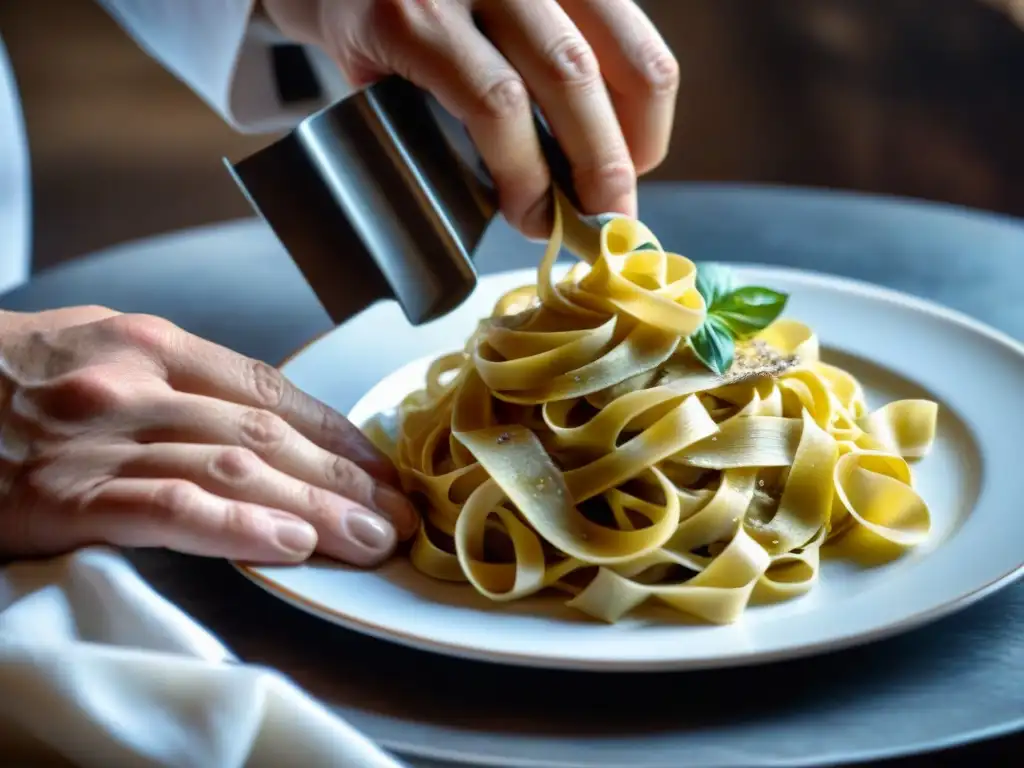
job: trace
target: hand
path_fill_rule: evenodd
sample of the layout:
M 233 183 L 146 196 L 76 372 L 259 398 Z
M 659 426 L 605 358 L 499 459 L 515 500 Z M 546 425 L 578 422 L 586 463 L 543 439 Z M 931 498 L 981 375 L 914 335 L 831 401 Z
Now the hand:
M 135 547 L 162 546 L 193 554 L 266 562 L 303 561 L 315 550 L 361 567 L 377 564 L 392 553 L 397 539 L 412 536 L 418 523 L 413 507 L 396 489 L 395 468 L 341 415 L 294 387 L 276 369 L 184 332 L 167 321 L 150 316 L 123 315 L 101 308 L 80 307 L 30 315 L 0 315 L 0 381 L 8 391 L 0 422 L 0 554 L 17 556 L 57 554 L 92 542 Z
M 536 136 L 529 103 L 531 93 L 573 165 L 574 180 L 586 213 L 617 212 L 636 216 L 636 176 L 656 167 L 667 154 L 678 83 L 678 64 L 651 22 L 631 0 L 263 0 L 264 11 L 283 33 L 303 43 L 321 46 L 336 60 L 352 84 L 359 88 L 393 72 L 432 92 L 445 107 L 465 123 L 499 188 L 501 207 L 508 221 L 531 237 L 549 236 L 549 175 Z

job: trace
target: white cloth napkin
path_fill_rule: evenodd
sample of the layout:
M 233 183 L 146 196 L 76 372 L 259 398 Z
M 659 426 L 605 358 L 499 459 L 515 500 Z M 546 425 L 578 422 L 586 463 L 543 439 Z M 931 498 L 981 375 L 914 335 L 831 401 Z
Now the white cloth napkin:
M 14 563 L 0 570 L 0 765 L 169 766 L 188 768 L 283 767 L 400 768 L 400 764 L 280 675 L 267 669 L 240 664 L 214 636 L 153 590 L 118 552 L 104 548 L 92 548 L 50 561 Z

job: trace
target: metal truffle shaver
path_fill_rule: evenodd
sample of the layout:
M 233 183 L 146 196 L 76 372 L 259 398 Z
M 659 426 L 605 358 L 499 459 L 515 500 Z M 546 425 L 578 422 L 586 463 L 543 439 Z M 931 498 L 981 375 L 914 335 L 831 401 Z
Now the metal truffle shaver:
M 494 186 L 463 125 L 426 93 L 404 79 L 390 77 L 307 118 L 286 136 L 237 163 L 225 162 L 243 191 L 295 262 L 336 325 L 342 323 L 378 300 L 396 299 L 410 323 L 417 326 L 446 314 L 464 301 L 477 284 L 474 255 L 497 209 Z M 578 211 L 569 162 L 539 114 L 535 111 L 538 134 L 555 185 Z M 585 236 L 596 237 L 596 217 L 580 217 Z

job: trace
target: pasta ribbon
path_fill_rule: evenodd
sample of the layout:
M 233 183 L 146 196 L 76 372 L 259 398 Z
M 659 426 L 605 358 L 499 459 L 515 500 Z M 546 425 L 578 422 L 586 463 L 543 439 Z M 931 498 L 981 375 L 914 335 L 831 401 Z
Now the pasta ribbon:
M 913 487 L 909 461 L 926 456 L 936 435 L 937 405 L 923 400 L 896 401 L 870 412 L 861 384 L 846 371 L 819 360 L 819 341 L 809 326 L 785 317 L 739 345 L 760 345 L 797 361 L 790 367 L 752 376 L 715 375 L 702 366 L 687 343 L 709 311 L 696 285 L 697 267 L 685 257 L 667 251 L 643 223 L 620 216 L 605 223 L 592 247 L 558 201 L 552 235 L 533 284 L 506 293 L 471 335 L 464 351 L 442 356 L 430 368 L 424 388 L 408 396 L 398 409 L 396 440 L 379 423 L 367 426 L 373 441 L 395 458 L 406 492 L 423 500 L 424 519 L 411 550 L 412 565 L 429 577 L 467 584 L 491 601 L 508 602 L 549 589 L 567 596 L 569 606 L 602 621 L 614 622 L 649 600 L 713 624 L 734 622 L 750 604 L 792 599 L 812 589 L 818 578 L 821 548 L 833 545 L 870 558 L 890 557 L 921 543 L 929 534 L 929 508 Z M 565 225 L 580 261 L 560 280 L 553 277 Z

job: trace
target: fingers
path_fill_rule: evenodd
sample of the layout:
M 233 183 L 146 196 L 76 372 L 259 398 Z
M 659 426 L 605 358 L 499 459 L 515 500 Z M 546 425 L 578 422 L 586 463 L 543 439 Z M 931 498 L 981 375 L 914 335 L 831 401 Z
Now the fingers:
M 434 94 L 441 104 L 465 124 L 498 189 L 501 208 L 508 221 L 531 237 L 547 237 L 550 233 L 549 189 L 550 179 L 534 126 L 529 94 L 520 76 L 495 47 L 479 32 L 465 7 L 460 3 L 407 0 L 389 0 L 375 4 L 375 17 L 368 27 L 374 57 L 393 71 Z
M 234 446 L 195 445 L 168 442 L 132 448 L 135 455 L 120 467 L 121 476 L 166 480 L 181 479 L 191 482 L 219 499 L 242 503 L 253 514 L 252 510 L 272 510 L 269 529 L 271 544 L 280 543 L 279 529 L 283 529 L 285 543 L 305 540 L 291 530 L 312 526 L 316 531 L 303 530 L 302 536 L 310 537 L 318 551 L 345 562 L 362 567 L 377 565 L 393 553 L 397 540 L 394 528 L 379 515 L 352 500 L 294 478 L 270 466 L 251 451 Z M 217 502 L 215 513 L 207 511 L 212 501 L 202 500 L 198 514 L 205 514 L 209 524 L 224 524 L 223 503 Z M 300 553 L 304 550 L 293 545 L 291 550 Z
M 532 93 L 573 166 L 575 183 L 585 212 L 617 211 L 636 216 L 636 175 L 658 165 L 667 152 L 678 85 L 678 65 L 660 36 L 642 11 L 631 0 L 376 0 L 359 3 L 320 2 L 318 14 L 298 13 L 282 0 L 264 1 L 269 13 L 280 15 L 287 26 L 303 28 L 298 37 L 317 38 L 359 85 L 392 71 L 427 89 L 466 124 L 498 186 L 502 209 L 509 221 L 530 236 L 545 237 L 549 232 L 548 174 L 535 136 L 529 101 Z M 478 32 L 467 9 L 472 7 L 487 36 Z M 274 10 L 277 5 L 290 8 L 288 14 Z
M 270 412 L 200 396 L 179 393 L 153 403 L 147 408 L 152 427 L 137 435 L 138 439 L 151 443 L 194 443 L 241 447 L 247 449 L 278 471 L 303 482 L 341 496 L 368 511 L 376 512 L 392 524 L 402 540 L 412 537 L 418 527 L 418 515 L 411 503 L 400 493 L 388 485 L 380 482 L 353 462 L 323 449 L 294 429 L 280 417 Z
M 605 80 L 608 86 L 637 172 L 643 174 L 658 166 L 666 156 L 671 136 L 679 82 L 679 66 L 661 35 L 639 7 L 630 0 L 561 0 L 561 5 L 586 39 L 593 45 Z
M 311 525 L 290 514 L 263 506 L 220 497 L 188 481 L 176 479 L 117 478 L 109 481 L 97 489 L 75 524 L 86 528 L 75 537 L 81 540 L 102 540 L 118 546 L 143 547 L 165 547 L 190 554 L 263 562 L 301 562 L 315 550 L 318 535 Z
M 635 170 L 594 50 L 564 10 L 552 0 L 483 0 L 476 6 L 485 31 L 520 73 L 540 106 L 552 130 L 572 164 L 577 193 L 586 213 L 613 211 L 635 216 L 637 211 Z
M 346 457 L 383 482 L 395 486 L 399 484 L 397 473 L 391 462 L 369 440 L 361 431 L 335 410 L 297 388 L 275 368 L 265 363 L 238 354 L 226 348 L 172 327 L 165 332 L 170 338 L 150 341 L 150 345 L 163 362 L 169 384 L 177 390 L 266 410 L 279 416 L 314 443 L 329 452 Z

